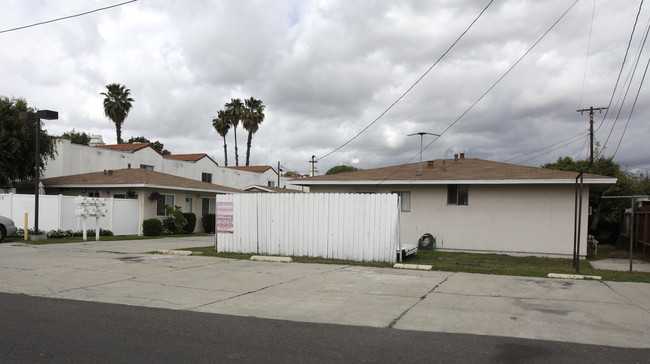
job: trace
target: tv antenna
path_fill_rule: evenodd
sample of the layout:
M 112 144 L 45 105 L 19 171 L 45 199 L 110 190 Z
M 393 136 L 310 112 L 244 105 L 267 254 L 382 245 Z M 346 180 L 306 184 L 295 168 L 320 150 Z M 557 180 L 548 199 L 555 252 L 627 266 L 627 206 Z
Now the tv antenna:
M 409 136 L 420 135 L 421 143 L 420 142 L 419 165 L 419 169 L 417 173 L 416 172 L 416 176 L 421 176 L 422 174 L 422 161 L 423 141 L 423 136 L 426 135 L 431 135 L 439 137 L 441 135 L 432 133 L 424 132 L 419 132 L 415 133 L 406 135 Z

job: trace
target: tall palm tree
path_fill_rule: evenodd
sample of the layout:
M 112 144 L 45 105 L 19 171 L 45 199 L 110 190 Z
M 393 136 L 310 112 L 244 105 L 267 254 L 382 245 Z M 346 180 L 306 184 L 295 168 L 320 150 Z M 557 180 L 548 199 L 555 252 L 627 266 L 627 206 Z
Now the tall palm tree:
M 117 143 L 120 144 L 123 142 L 121 136 L 121 128 L 123 123 L 132 107 L 134 99 L 130 97 L 130 90 L 123 85 L 114 83 L 106 86 L 108 92 L 103 92 L 100 94 L 105 96 L 103 103 L 104 107 L 105 116 L 115 123 L 117 138 Z
M 224 143 L 224 154 L 225 166 L 228 167 L 227 147 L 226 140 L 226 136 L 231 126 L 227 112 L 223 110 L 219 110 L 217 113 L 217 117 L 212 120 L 213 126 L 218 133 L 223 137 Z
M 260 125 L 263 121 L 265 117 L 264 111 L 265 107 L 262 101 L 252 97 L 245 100 L 245 112 L 243 121 L 243 125 L 244 129 L 248 131 L 248 137 L 246 155 L 246 166 L 249 166 L 250 158 L 250 152 L 252 139 L 252 135 L 258 131 Z
M 229 117 L 230 124 L 233 126 L 235 145 L 235 158 L 236 166 L 239 166 L 238 161 L 238 150 L 237 135 L 236 131 L 238 126 L 244 115 L 244 105 L 239 98 L 231 99 L 231 102 L 225 104 L 227 114 Z

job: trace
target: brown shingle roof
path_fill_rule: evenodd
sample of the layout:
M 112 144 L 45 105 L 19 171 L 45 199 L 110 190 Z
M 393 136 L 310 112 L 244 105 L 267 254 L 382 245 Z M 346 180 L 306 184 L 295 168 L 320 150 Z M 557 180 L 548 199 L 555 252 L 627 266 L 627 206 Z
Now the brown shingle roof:
M 151 146 L 150 145 L 149 143 L 123 143 L 125 144 L 105 145 L 99 145 L 95 147 L 100 148 L 101 148 L 119 151 L 129 151 L 134 152 Z
M 81 186 L 104 185 L 128 185 L 146 187 L 167 187 L 173 189 L 187 189 L 220 192 L 227 192 L 242 193 L 246 191 L 233 188 L 195 180 L 140 168 L 124 169 L 103 172 L 97 172 L 41 179 L 42 183 L 47 187 L 58 186 Z
M 230 166 L 226 168 L 229 168 L 251 172 L 253 172 L 262 173 L 270 169 L 271 169 L 275 171 L 271 166 L 266 165 L 264 166 Z
M 195 153 L 193 154 L 182 154 L 164 155 L 162 156 L 166 159 L 178 160 L 185 161 L 196 162 L 202 159 L 207 157 L 209 159 L 217 165 L 219 164 L 215 161 L 205 153 Z
M 259 193 L 259 191 L 269 192 L 274 193 L 303 193 L 302 191 L 293 189 L 282 188 L 276 187 L 272 187 L 257 185 L 253 185 L 248 187 L 247 187 L 243 190 L 250 192 Z
M 301 179 L 299 184 L 326 183 L 330 181 L 374 181 L 378 182 L 385 181 L 389 183 L 395 181 L 470 181 L 491 180 L 495 181 L 522 180 L 574 180 L 578 174 L 574 172 L 557 170 L 535 167 L 516 165 L 471 158 L 462 158 L 457 160 L 451 159 L 443 159 L 422 162 L 422 176 L 415 175 L 419 168 L 419 163 L 417 163 L 333 174 Z M 585 173 L 584 179 L 602 179 L 605 184 L 614 177 L 609 177 Z

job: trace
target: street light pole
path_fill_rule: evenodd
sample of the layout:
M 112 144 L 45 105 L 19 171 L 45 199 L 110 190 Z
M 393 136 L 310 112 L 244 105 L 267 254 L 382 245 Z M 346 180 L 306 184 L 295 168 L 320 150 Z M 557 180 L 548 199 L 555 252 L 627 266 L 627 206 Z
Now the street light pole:
M 416 175 L 419 176 L 422 174 L 422 158 L 423 140 L 423 136 L 426 135 L 431 135 L 439 137 L 441 135 L 425 132 L 417 132 L 419 133 L 415 133 L 407 135 L 408 136 L 420 135 L 421 138 L 419 158 L 419 169 Z
M 53 120 L 58 119 L 58 112 L 49 110 L 38 110 L 36 113 L 32 112 L 19 112 L 19 119 L 28 120 L 33 120 L 36 124 L 35 147 L 35 184 L 34 188 L 35 200 L 34 229 L 34 235 L 40 235 L 38 227 L 39 217 L 39 195 L 40 173 L 39 167 L 40 165 L 40 119 Z

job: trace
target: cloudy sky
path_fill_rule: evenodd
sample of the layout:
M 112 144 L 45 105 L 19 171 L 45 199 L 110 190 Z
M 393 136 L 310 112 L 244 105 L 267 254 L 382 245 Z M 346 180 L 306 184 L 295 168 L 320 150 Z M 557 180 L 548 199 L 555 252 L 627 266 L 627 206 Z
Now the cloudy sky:
M 462 151 L 469 157 L 537 166 L 563 156 L 588 157 L 588 114 L 581 115 L 576 109 L 607 106 L 614 95 L 609 112 L 595 115 L 596 141 L 624 168 L 650 170 L 650 91 L 641 82 L 650 54 L 650 41 L 638 58 L 650 17 L 650 9 L 642 8 L 616 94 L 614 90 L 639 7 L 639 0 L 579 0 L 546 36 L 542 37 L 573 3 L 568 0 L 496 0 L 442 60 L 390 110 L 349 144 L 331 154 L 378 118 L 438 60 L 488 4 L 489 0 L 391 1 L 296 1 L 142 0 L 95 13 L 15 31 L 6 30 L 117 4 L 125 0 L 3 0 L 0 4 L 0 95 L 26 98 L 30 106 L 59 111 L 60 120 L 45 122 L 45 128 L 54 136 L 73 129 L 103 136 L 106 143 L 116 143 L 115 126 L 104 116 L 101 95 L 108 83 L 125 84 L 136 102 L 123 127 L 122 137 L 141 136 L 160 141 L 173 153 L 209 153 L 223 166 L 223 141 L 210 122 L 229 99 L 256 97 L 266 104 L 266 118 L 253 138 L 251 165 L 276 165 L 279 160 L 286 169 L 308 173 L 311 155 L 317 156 L 320 173 L 338 164 L 369 168 L 418 161 L 419 137 L 406 135 L 422 131 L 443 134 L 424 151 L 423 159 L 449 158 Z M 237 130 L 241 166 L 245 161 L 246 131 Z M 233 131 L 227 136 L 229 164 L 234 166 Z M 506 75 L 507 71 L 533 46 L 532 50 Z M 629 113 L 640 89 L 632 117 Z M 425 146 L 435 139 L 427 135 Z

